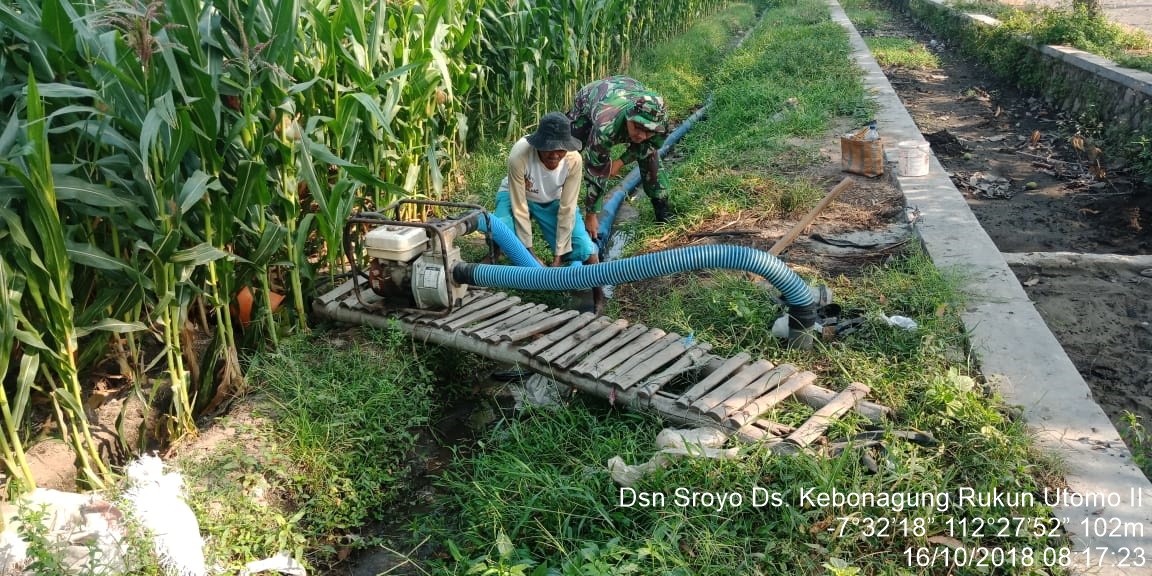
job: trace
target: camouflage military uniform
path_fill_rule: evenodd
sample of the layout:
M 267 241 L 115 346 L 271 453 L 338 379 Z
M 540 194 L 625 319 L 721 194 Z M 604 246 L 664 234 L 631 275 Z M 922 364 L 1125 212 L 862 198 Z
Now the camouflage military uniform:
M 589 183 L 585 205 L 588 211 L 594 211 L 596 202 L 604 191 L 611 164 L 611 150 L 614 145 L 626 143 L 627 147 L 620 159 L 626 165 L 634 161 L 640 166 L 644 191 L 656 206 L 657 202 L 666 207 L 667 180 L 661 168 L 658 150 L 665 142 L 667 127 L 663 99 L 655 93 L 647 90 L 639 81 L 623 76 L 614 76 L 587 84 L 577 92 L 573 108 L 567 113 L 572 122 L 572 134 L 583 143 L 585 179 Z M 629 118 L 655 133 L 644 142 L 637 144 L 629 140 L 626 122 Z

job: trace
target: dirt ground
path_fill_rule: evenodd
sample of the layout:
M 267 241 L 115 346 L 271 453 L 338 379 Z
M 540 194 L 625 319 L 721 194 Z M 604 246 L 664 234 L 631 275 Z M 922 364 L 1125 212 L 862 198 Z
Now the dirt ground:
M 988 72 L 950 51 L 946 43 L 923 31 L 911 21 L 895 14 L 893 22 L 877 31 L 876 35 L 917 39 L 943 62 L 939 70 L 884 69 L 890 81 L 988 234 L 1003 252 L 1067 252 L 1129 254 L 1148 254 L 1152 249 L 1152 194 L 1117 160 L 1099 152 L 1074 119 L 1050 109 L 1041 101 L 994 79 Z M 1108 267 L 1061 269 L 1026 266 L 1013 268 L 1031 298 L 1091 388 L 1097 401 L 1116 422 L 1126 409 L 1148 420 L 1152 419 L 1152 379 L 1149 370 L 1152 336 L 1147 327 L 1152 315 L 1148 300 L 1152 283 L 1134 272 Z

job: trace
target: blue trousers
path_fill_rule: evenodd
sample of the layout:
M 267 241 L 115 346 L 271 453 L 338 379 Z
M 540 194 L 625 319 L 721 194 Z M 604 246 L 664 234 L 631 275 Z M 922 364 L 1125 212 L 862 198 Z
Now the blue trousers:
M 531 219 L 539 225 L 543 236 L 554 254 L 556 249 L 557 219 L 560 201 L 553 201 L 546 203 L 527 202 Z M 598 253 L 598 248 L 586 231 L 583 221 L 583 216 L 578 205 L 574 217 L 574 224 L 571 241 L 572 251 L 563 257 L 567 262 L 576 261 L 583 262 L 593 255 Z M 515 230 L 515 224 L 511 206 L 510 195 L 507 190 L 498 190 L 496 197 L 495 215 L 511 230 Z

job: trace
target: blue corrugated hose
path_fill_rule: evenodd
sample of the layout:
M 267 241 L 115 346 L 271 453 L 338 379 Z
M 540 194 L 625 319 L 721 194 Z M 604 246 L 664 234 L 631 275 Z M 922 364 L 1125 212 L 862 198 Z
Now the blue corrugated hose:
M 743 246 L 711 245 L 685 247 L 647 254 L 616 261 L 578 267 L 558 268 L 543 267 L 526 249 L 512 230 L 496 217 L 489 216 L 490 226 L 480 225 L 481 230 L 490 228 L 493 239 L 516 265 L 512 266 L 474 264 L 457 264 L 452 273 L 459 283 L 486 287 L 560 291 L 588 289 L 593 287 L 626 283 L 685 271 L 703 269 L 729 269 L 747 271 L 764 277 L 781 292 L 784 300 L 790 306 L 808 306 L 816 303 L 810 287 L 782 261 L 765 252 Z

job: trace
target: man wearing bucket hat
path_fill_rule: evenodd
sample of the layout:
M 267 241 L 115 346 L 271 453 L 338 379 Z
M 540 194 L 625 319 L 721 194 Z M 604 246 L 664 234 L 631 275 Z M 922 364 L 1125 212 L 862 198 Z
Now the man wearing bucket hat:
M 589 233 L 595 238 L 598 226 L 596 207 L 608 179 L 619 175 L 623 166 L 635 161 L 640 166 L 643 188 L 652 203 L 656 222 L 666 223 L 670 216 L 667 194 L 667 181 L 660 165 L 659 150 L 664 143 L 667 130 L 667 117 L 662 97 L 648 90 L 637 80 L 623 76 L 614 76 L 587 84 L 577 92 L 573 108 L 567 113 L 572 122 L 572 132 L 583 145 L 585 179 L 589 183 L 585 206 L 585 224 Z M 626 149 L 621 157 L 613 160 L 611 150 L 617 144 L 627 144 Z
M 496 196 L 495 215 L 514 231 L 525 247 L 543 264 L 545 263 L 533 251 L 532 219 L 537 222 L 554 255 L 551 265 L 558 266 L 565 262 L 579 261 L 588 264 L 599 263 L 598 248 L 580 222 L 579 195 L 582 174 L 583 160 L 580 154 L 581 144 L 571 133 L 571 122 L 562 112 L 551 112 L 542 117 L 535 132 L 517 141 L 510 151 L 507 163 L 507 176 L 502 180 Z M 593 296 L 597 312 L 602 308 L 602 288 L 593 288 Z

